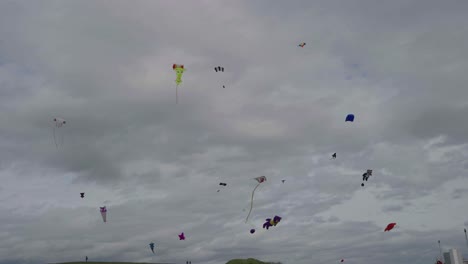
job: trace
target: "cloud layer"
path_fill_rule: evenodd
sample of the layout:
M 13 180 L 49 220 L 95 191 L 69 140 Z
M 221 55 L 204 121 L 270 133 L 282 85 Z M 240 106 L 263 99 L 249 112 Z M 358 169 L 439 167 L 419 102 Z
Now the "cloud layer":
M 0 263 L 39 263 L 81 260 L 114 261 L 224 263 L 233 258 L 252 258 L 298 264 L 339 262 L 343 257 L 347 263 L 430 263 L 439 253 L 437 241 L 441 240 L 444 249 L 457 248 L 468 256 L 462 228 L 467 225 L 468 147 L 468 88 L 468 53 L 467 2 L 409 1 L 398 0 L 384 3 L 367 0 L 333 1 L 118 1 L 78 1 L 3 1 L 0 6 L 0 155 Z M 173 62 L 186 66 L 176 106 Z M 265 175 L 268 180 L 257 189 L 251 219 L 244 223 L 250 204 L 250 195 L 256 184 L 252 178 Z M 53 117 L 63 117 L 68 123 L 54 132 L 63 143 L 56 149 L 53 138 Z M 264 218 L 282 215 L 281 223 L 267 231 L 261 228 Z M 108 209 L 108 223 L 103 223 L 98 210 L 105 204 Z M 375 172 L 362 188 L 361 176 L 369 168 Z M 397 228 L 384 234 L 383 230 L 389 222 L 397 222 Z M 357 116 L 353 123 L 343 121 L 349 112 Z M 147 245 L 153 241 L 156 245 L 154 257 Z M 215 73 L 214 66 L 224 66 L 225 73 Z M 179 232 L 185 232 L 187 240 L 178 241 Z M 308 43 L 304 48 L 296 47 L 301 42 Z M 335 151 L 338 159 L 329 159 Z M 83 200 L 79 192 L 87 192 Z

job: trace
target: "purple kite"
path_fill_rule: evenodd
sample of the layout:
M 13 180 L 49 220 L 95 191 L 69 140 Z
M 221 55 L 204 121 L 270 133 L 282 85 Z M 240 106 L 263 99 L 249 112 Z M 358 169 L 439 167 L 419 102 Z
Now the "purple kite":
M 179 236 L 179 240 L 185 240 L 185 237 L 183 232 L 179 235 L 177 236 Z
M 274 226 L 275 226 L 280 222 L 282 218 L 278 216 L 275 216 L 273 219 L 269 218 L 265 220 L 267 221 L 263 224 L 263 228 L 269 229 L 269 227 Z
M 103 221 L 106 222 L 106 218 L 107 210 L 105 205 L 104 207 L 100 207 L 100 210 Z

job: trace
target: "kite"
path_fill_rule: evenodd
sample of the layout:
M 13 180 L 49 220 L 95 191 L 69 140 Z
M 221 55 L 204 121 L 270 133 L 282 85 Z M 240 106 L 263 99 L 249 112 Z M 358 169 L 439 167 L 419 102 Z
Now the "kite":
M 303 42 L 298 45 L 298 46 L 302 48 L 307 44 L 304 42 Z
M 281 217 L 277 216 L 276 215 L 273 219 L 269 218 L 267 218 L 265 223 L 263 224 L 263 228 L 269 229 L 269 227 L 274 226 L 275 226 L 281 221 Z
M 468 238 L 466 228 L 464 229 L 465 237 L 467 245 L 468 247 Z
M 371 175 L 372 177 L 372 170 L 368 169 L 367 172 L 362 175 L 363 179 L 363 181 L 368 181 L 368 179 Z M 364 183 L 362 183 L 361 186 L 364 186 Z
M 443 262 L 438 259 L 436 259 L 436 264 L 445 264 Z
M 217 72 L 223 72 L 224 74 L 224 67 L 218 66 L 213 69 Z M 225 88 L 225 85 L 223 85 L 223 88 Z
M 182 233 L 177 236 L 179 236 L 179 240 L 185 240 L 185 237 L 183 231 Z
M 249 212 L 247 217 L 245 221 L 247 223 L 249 217 L 253 207 L 253 201 L 254 193 L 258 186 L 262 183 L 266 181 L 266 176 L 262 176 L 254 178 L 258 183 L 256 187 L 254 189 L 252 193 L 251 200 L 251 204 Z
M 107 210 L 105 205 L 104 207 L 100 207 L 101 217 L 102 215 L 103 222 L 106 222 Z
M 154 247 L 155 245 L 152 241 L 149 245 L 151 250 L 152 250 L 152 251 L 154 255 Z
M 336 159 L 337 156 L 335 152 L 332 156 L 332 159 Z
M 443 256 L 442 251 L 440 243 L 440 240 L 438 240 L 438 242 L 440 253 L 441 259 Z
M 342 258 L 340 262 L 344 262 L 344 258 L 343 260 Z
M 347 121 L 351 122 L 354 122 L 354 115 L 352 114 L 348 114 L 346 117 L 345 122 L 349 122 Z
M 82 199 L 83 197 L 84 199 L 84 194 L 86 193 L 80 193 Z
M 255 229 L 250 229 L 250 233 L 253 234 L 255 233 Z
M 58 146 L 56 138 L 56 134 L 55 129 L 61 128 L 62 126 L 66 124 L 66 121 L 64 119 L 60 118 L 54 118 L 53 121 L 55 122 L 55 126 L 53 128 L 53 132 L 54 142 L 56 146 L 57 149 L 58 147 Z M 61 144 L 59 145 L 63 145 L 63 134 L 61 137 Z
M 392 223 L 388 224 L 384 231 L 384 232 L 389 231 L 393 229 L 395 227 L 396 223 Z
M 224 183 L 222 183 L 222 182 L 218 184 L 221 186 L 226 186 L 228 184 Z M 217 190 L 218 193 L 220 190 Z
M 286 180 L 282 180 L 283 184 L 285 181 Z
M 175 83 L 176 81 L 176 104 L 178 101 L 178 93 L 177 89 L 178 87 L 182 82 L 182 76 L 185 70 L 184 65 L 173 64 L 173 70 L 174 70 L 176 74 L 176 78 Z

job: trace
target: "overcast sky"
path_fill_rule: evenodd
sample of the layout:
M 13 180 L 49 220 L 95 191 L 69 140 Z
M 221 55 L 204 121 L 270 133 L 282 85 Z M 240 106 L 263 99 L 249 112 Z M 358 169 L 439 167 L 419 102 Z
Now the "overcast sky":
M 348 264 L 433 263 L 439 252 L 438 239 L 444 249 L 458 248 L 468 257 L 463 229 L 468 226 L 468 51 L 468 0 L 404 0 L 380 1 L 371 0 L 223 1 L 188 0 L 170 1 L 9 1 L 0 1 L 0 258 L 2 264 L 61 262 L 82 260 L 156 262 L 219 264 L 234 258 L 254 258 L 291 264 L 330 264 L 344 259 Z M 176 104 L 174 62 L 186 67 Z M 256 189 L 251 219 L 245 224 L 256 177 L 264 175 L 268 179 Z M 261 229 L 265 219 L 278 215 L 283 218 L 275 228 Z M 63 118 L 68 122 L 56 131 L 57 148 L 54 143 L 53 117 Z M 373 168 L 373 176 L 361 187 L 363 172 Z M 108 207 L 107 223 L 102 222 L 99 206 Z M 392 232 L 382 232 L 388 223 L 398 223 Z M 344 122 L 348 113 L 356 115 L 354 123 Z M 215 73 L 215 66 L 224 66 L 224 73 Z M 154 256 L 148 246 L 150 242 L 156 243 Z M 179 241 L 178 233 L 185 232 L 186 241 Z M 338 159 L 330 159 L 335 151 Z

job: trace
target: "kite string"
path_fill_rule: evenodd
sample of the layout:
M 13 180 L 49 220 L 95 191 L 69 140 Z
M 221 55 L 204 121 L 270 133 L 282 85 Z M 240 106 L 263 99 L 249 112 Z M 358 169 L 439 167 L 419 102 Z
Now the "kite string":
M 64 142 L 64 133 L 62 133 L 60 134 L 61 138 L 61 146 L 63 146 Z
M 441 247 L 440 240 L 438 240 L 439 249 L 440 251 L 440 256 L 442 260 L 443 258 L 443 256 Z
M 418 260 L 414 262 L 416 263 L 420 263 L 422 259 L 428 255 L 430 252 L 431 254 L 433 249 L 428 249 L 421 252 L 424 254 L 420 254 L 422 255 L 417 259 Z
M 468 237 L 466 231 L 465 232 L 465 237 L 467 246 L 468 248 Z
M 176 83 L 176 105 L 178 102 L 178 86 Z
M 253 201 L 254 193 L 257 188 L 261 183 L 259 182 L 255 188 L 254 189 L 251 196 L 251 206 L 247 217 L 245 221 L 246 224 L 247 222 L 253 207 Z
M 58 147 L 56 140 L 55 131 L 55 127 L 53 127 L 53 134 L 54 142 L 56 146 L 57 149 Z

